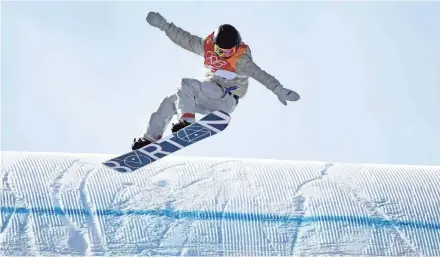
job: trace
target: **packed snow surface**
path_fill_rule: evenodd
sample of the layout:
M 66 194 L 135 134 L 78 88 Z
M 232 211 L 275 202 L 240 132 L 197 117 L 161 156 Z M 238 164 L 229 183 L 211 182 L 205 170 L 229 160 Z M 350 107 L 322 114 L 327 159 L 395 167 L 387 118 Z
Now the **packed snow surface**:
M 189 158 L 169 156 L 133 173 L 119 173 L 99 164 L 115 155 L 89 155 L 49 153 L 26 153 L 2 152 L 1 183 L 1 196 L 0 255 L 190 255 L 194 256 L 211 255 L 305 255 L 440 255 L 440 167 L 378 165 L 219 158 Z

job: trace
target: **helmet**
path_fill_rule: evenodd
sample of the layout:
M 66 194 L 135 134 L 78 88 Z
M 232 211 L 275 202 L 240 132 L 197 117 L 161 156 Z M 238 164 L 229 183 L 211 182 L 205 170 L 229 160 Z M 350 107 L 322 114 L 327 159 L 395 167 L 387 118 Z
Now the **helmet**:
M 224 25 L 219 26 L 215 32 L 214 33 L 213 39 L 215 44 L 219 47 L 223 49 L 230 49 L 234 47 L 237 47 L 241 44 L 242 40 L 240 34 L 236 29 L 236 28 L 231 25 L 227 24 L 222 24 Z

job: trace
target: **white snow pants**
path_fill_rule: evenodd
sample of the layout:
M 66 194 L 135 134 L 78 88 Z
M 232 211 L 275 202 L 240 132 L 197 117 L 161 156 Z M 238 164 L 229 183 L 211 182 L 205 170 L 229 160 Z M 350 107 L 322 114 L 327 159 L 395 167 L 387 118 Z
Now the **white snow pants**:
M 217 84 L 212 82 L 202 81 L 204 82 L 195 79 L 183 78 L 177 92 L 163 99 L 156 112 L 152 113 L 144 137 L 148 139 L 156 140 L 162 137 L 164 131 L 169 124 L 174 115 L 178 115 L 178 109 L 180 109 L 180 113 L 190 113 L 194 114 L 198 113 L 204 115 L 216 110 L 221 110 L 230 114 L 236 109 L 237 101 L 231 94 L 225 94 L 224 89 Z

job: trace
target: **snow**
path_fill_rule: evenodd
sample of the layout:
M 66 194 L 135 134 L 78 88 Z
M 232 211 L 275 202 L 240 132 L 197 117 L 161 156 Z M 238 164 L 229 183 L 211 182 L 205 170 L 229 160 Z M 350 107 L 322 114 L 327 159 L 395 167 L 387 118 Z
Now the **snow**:
M 260 256 L 279 255 L 440 255 L 440 167 L 383 165 L 224 158 L 207 158 L 170 156 L 134 173 L 125 174 L 112 171 L 99 163 L 116 155 L 2 152 L 1 183 L 1 196 L 0 255 L 142 255 L 188 255 L 192 256 L 213 255 L 256 255 Z

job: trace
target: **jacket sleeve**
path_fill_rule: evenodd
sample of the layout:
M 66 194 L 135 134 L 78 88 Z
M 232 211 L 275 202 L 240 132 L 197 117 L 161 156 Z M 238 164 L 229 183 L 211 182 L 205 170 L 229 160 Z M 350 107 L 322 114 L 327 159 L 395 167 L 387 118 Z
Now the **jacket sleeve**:
M 272 92 L 274 92 L 274 90 L 277 86 L 281 86 L 282 87 L 281 83 L 273 76 L 262 69 L 254 62 L 251 55 L 249 51 L 246 52 L 246 53 L 242 55 L 238 61 L 237 66 L 239 72 L 244 74 L 254 79 L 259 82 Z
M 193 35 L 179 27 L 178 27 L 172 23 L 169 23 L 165 30 L 164 30 L 166 34 L 171 40 L 173 42 L 183 48 L 198 55 L 203 56 L 204 56 L 204 39 L 198 36 L 194 35 Z

